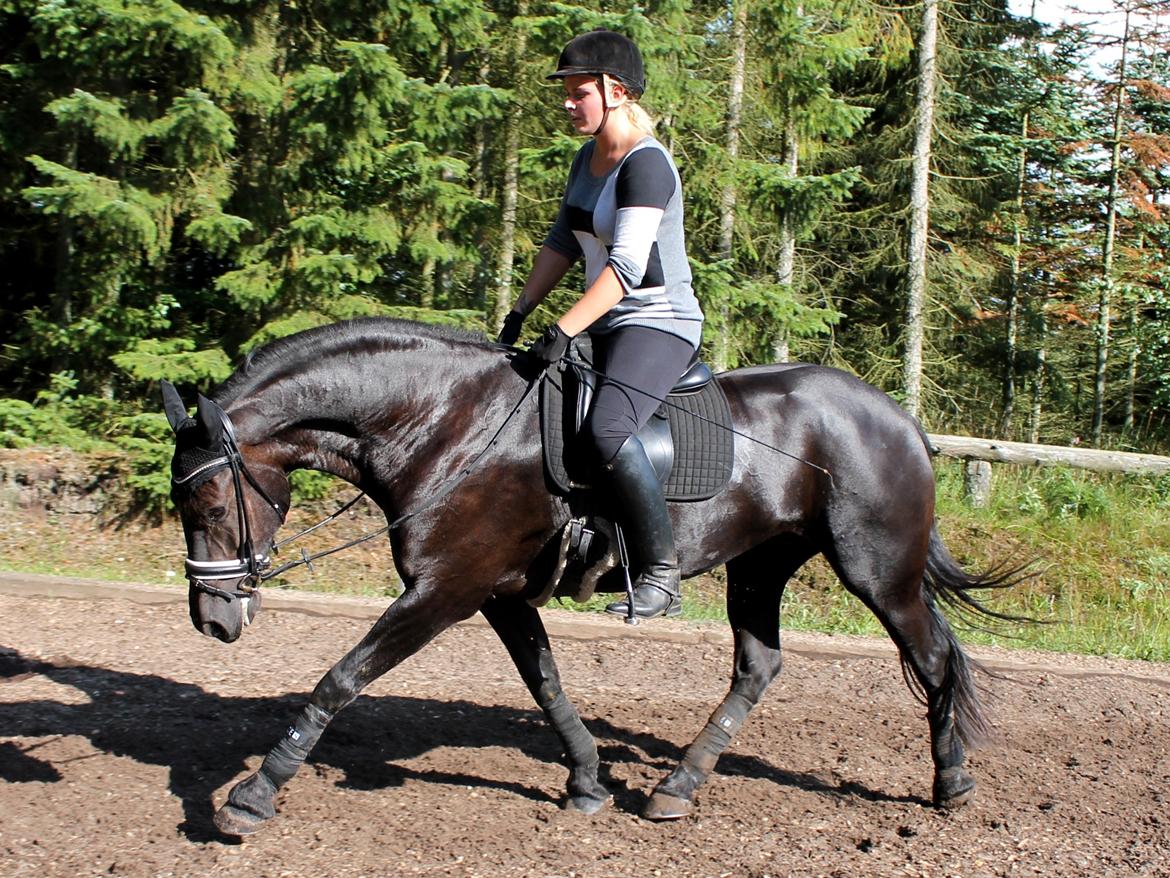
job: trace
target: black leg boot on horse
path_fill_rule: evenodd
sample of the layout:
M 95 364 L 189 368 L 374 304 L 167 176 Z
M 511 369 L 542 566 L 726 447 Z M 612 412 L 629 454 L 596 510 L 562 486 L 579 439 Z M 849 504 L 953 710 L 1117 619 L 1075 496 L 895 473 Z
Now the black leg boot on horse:
M 631 435 L 609 463 L 603 466 L 601 471 L 614 508 L 616 522 L 622 529 L 639 572 L 633 583 L 634 616 L 645 619 L 661 616 L 678 616 L 681 612 L 680 572 L 672 525 L 660 483 L 639 439 Z M 608 604 L 605 612 L 626 616 L 630 613 L 627 600 Z

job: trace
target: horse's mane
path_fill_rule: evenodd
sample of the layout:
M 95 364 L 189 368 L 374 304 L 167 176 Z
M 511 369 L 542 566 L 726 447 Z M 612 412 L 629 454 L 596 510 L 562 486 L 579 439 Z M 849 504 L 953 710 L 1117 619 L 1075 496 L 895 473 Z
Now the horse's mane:
M 393 318 L 368 317 L 344 321 L 312 328 L 269 342 L 246 354 L 243 361 L 233 374 L 217 387 L 211 397 L 222 406 L 239 397 L 248 388 L 262 382 L 274 372 L 295 370 L 299 365 L 313 363 L 340 353 L 361 349 L 386 349 L 419 347 L 430 341 L 484 346 L 488 343 L 482 335 L 462 329 Z

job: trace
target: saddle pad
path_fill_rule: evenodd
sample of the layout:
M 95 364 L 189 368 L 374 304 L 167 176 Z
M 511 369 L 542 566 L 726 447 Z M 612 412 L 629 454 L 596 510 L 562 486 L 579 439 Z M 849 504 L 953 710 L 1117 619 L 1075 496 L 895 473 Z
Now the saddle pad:
M 698 392 L 670 395 L 654 417 L 664 416 L 668 419 L 675 448 L 674 463 L 664 487 L 664 496 L 671 501 L 695 501 L 708 499 L 721 491 L 731 477 L 734 457 L 734 441 L 729 408 L 723 391 L 716 378 Z M 580 463 L 575 462 L 571 451 L 566 452 L 566 436 L 573 437 L 574 412 L 565 410 L 563 389 L 566 385 L 576 389 L 574 382 L 564 374 L 550 369 L 541 389 L 541 426 L 545 469 L 551 484 L 558 492 L 567 494 L 571 488 L 584 489 L 588 480 Z

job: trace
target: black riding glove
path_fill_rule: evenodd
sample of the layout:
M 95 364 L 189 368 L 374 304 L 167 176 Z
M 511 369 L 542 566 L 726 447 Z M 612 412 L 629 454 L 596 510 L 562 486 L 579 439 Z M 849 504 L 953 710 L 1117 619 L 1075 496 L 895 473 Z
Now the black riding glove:
M 531 344 L 528 350 L 530 356 L 546 365 L 556 364 L 567 352 L 571 339 L 555 322 L 547 328 L 538 339 Z
M 506 317 L 497 338 L 498 343 L 511 346 L 515 344 L 519 337 L 524 320 L 526 315 L 516 310 L 512 310 Z

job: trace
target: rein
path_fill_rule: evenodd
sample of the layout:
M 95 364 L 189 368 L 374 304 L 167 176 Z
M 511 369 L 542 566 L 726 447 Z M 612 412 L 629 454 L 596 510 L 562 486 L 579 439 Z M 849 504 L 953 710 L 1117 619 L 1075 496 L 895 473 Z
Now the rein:
M 200 466 L 180 479 L 172 479 L 173 485 L 180 486 L 205 473 L 225 467 L 231 468 L 235 490 L 239 531 L 243 536 L 236 561 L 196 561 L 187 557 L 184 568 L 194 589 L 229 600 L 249 598 L 264 582 L 302 565 L 313 571 L 312 562 L 387 534 L 434 506 L 457 488 L 496 444 L 505 429 L 537 387 L 547 378 L 547 370 L 543 370 L 538 378 L 532 381 L 484 447 L 434 494 L 416 508 L 399 516 L 385 526 L 334 547 L 310 554 L 302 548 L 300 557 L 273 568 L 268 555 L 255 553 L 250 520 L 243 498 L 242 485 L 246 480 L 268 505 L 276 511 L 283 523 L 287 512 L 271 499 L 248 469 L 239 448 L 232 423 L 226 413 L 222 414 L 226 454 Z M 829 470 L 801 457 L 671 402 L 668 398 L 660 398 L 603 373 L 581 360 L 564 355 L 558 362 L 585 370 L 627 389 L 636 391 L 654 400 L 816 470 L 834 481 Z M 334 521 L 367 495 L 361 492 L 322 520 L 272 545 L 273 552 Z M 208 581 L 242 578 L 234 593 L 211 585 Z M 526 354 L 527 350 L 510 345 L 497 344 L 498 348 L 514 354 Z

